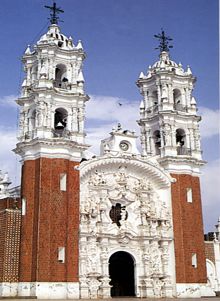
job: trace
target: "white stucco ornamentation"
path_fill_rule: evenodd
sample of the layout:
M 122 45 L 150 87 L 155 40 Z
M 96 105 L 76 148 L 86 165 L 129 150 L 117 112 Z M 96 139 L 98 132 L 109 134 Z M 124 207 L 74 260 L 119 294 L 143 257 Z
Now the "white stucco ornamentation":
M 111 296 L 111 277 L 109 273 L 109 265 L 111 256 L 121 251 L 129 253 L 133 257 L 135 268 L 135 295 L 141 297 L 169 297 L 173 295 L 175 279 L 174 267 L 171 258 L 173 252 L 173 234 L 171 218 L 172 214 L 169 194 L 170 184 L 167 177 L 161 174 L 162 183 L 158 183 L 147 172 L 143 178 L 143 166 L 134 167 L 137 163 L 135 158 L 127 160 L 122 154 L 118 157 L 107 153 L 105 156 L 85 162 L 80 165 L 81 183 L 80 208 L 80 256 L 79 260 L 80 270 L 80 290 L 81 298 L 106 298 Z M 149 165 L 149 168 L 156 173 L 158 167 Z M 142 165 L 152 164 L 146 162 Z
M 205 161 L 202 161 L 201 152 L 200 137 L 198 128 L 198 124 L 201 119 L 197 114 L 197 110 L 196 101 L 192 94 L 193 88 L 196 80 L 189 68 L 185 72 L 181 64 L 177 64 L 170 59 L 169 52 L 163 51 L 160 54 L 160 59 L 151 67 L 148 70 L 147 77 L 142 73 L 137 82 L 140 92 L 143 96 L 140 107 L 140 119 L 138 122 L 141 129 L 141 139 L 142 153 L 151 156 L 157 156 L 160 163 L 165 169 L 175 173 L 182 173 L 199 174 L 199 167 L 203 165 Z
M 73 44 L 72 38 L 68 38 L 61 33 L 58 24 L 51 24 L 48 29 L 48 32 L 42 36 L 34 47 L 29 46 L 22 58 L 26 75 L 22 85 L 22 92 L 17 101 L 21 108 L 20 111 L 18 143 L 15 152 L 23 157 L 24 160 L 39 157 L 39 148 L 44 147 L 42 156 L 51 158 L 55 156 L 48 145 L 55 139 L 60 139 L 65 140 L 67 144 L 63 149 L 57 150 L 59 154 L 60 158 L 66 158 L 65 149 L 69 142 L 73 142 L 71 146 L 72 150 L 68 152 L 68 156 L 73 160 L 78 160 L 84 150 L 88 148 L 84 141 L 85 135 L 84 131 L 85 105 L 89 98 L 84 91 L 84 80 L 82 70 L 83 61 L 85 58 L 85 53 L 80 43 L 78 47 Z M 42 139 L 40 143 L 37 143 L 38 139 Z
M 0 169 L 0 199 L 3 199 L 8 197 L 12 195 L 11 194 L 9 191 L 9 186 L 11 183 L 11 182 L 9 178 L 8 173 L 4 173 L 4 175 Z

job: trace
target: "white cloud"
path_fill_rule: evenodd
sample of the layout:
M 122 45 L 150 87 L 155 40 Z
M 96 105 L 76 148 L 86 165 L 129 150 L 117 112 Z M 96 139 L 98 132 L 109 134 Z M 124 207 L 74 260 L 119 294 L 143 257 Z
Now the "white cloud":
M 116 97 L 104 96 L 99 96 L 91 95 L 89 101 L 86 106 L 86 120 L 87 142 L 93 146 L 89 149 L 97 154 L 99 154 L 100 141 L 108 136 L 111 131 L 113 127 L 116 127 L 118 123 L 121 123 L 123 129 L 135 130 L 138 135 L 139 133 L 139 128 L 136 121 L 139 117 L 139 103 L 135 102 L 131 102 L 125 99 L 120 98 Z
M 15 110 L 18 106 L 16 102 L 14 101 L 19 97 L 16 95 L 10 95 L 6 96 L 0 97 L 0 106 L 7 107 L 15 108 Z
M 86 115 L 87 119 L 103 121 L 102 122 L 106 123 L 111 122 L 116 122 L 120 120 L 122 124 L 125 123 L 125 125 L 134 126 L 136 127 L 135 122 L 138 117 L 139 109 L 139 104 L 136 102 L 129 102 L 128 100 L 116 97 L 102 96 L 92 96 L 86 106 Z
M 0 130 L 1 143 L 0 152 L 0 159 L 1 157 L 0 168 L 3 173 L 8 171 L 9 175 L 9 176 L 12 181 L 13 185 L 18 185 L 20 182 L 20 165 L 18 156 L 15 155 L 12 151 L 12 149 L 14 149 L 17 142 L 16 137 L 16 130 L 14 129 L 7 128 L 1 127 Z
M 216 224 L 217 220 L 220 215 L 220 158 L 218 159 L 208 163 L 202 170 L 201 183 L 202 196 L 203 210 L 203 214 L 205 222 L 206 229 L 208 229 L 208 231 L 214 230 L 214 225 Z
M 204 107 L 200 107 L 199 110 L 200 115 L 201 113 L 202 119 L 200 126 L 201 134 L 202 138 L 209 138 L 215 135 L 219 135 L 220 121 L 220 115 L 219 110 L 215 110 Z

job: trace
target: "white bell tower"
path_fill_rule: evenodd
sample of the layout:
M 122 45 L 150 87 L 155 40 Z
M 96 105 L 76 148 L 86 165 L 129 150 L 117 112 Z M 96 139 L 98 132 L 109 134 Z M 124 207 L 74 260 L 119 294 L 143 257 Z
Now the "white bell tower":
M 75 46 L 71 37 L 68 38 L 62 34 L 58 25 L 58 13 L 63 11 L 56 6 L 55 1 L 52 7 L 46 7 L 52 10 L 49 29 L 39 40 L 33 48 L 28 46 L 22 59 L 26 76 L 22 85 L 22 93 L 17 102 L 20 107 L 20 131 L 15 152 L 21 156 L 22 164 L 21 198 L 25 208 L 22 218 L 20 251 L 19 294 L 29 296 L 35 295 L 39 298 L 52 298 L 75 299 L 79 298 L 78 257 L 79 209 L 79 185 L 80 181 L 78 167 L 84 152 L 88 147 L 84 141 L 85 136 L 84 129 L 84 117 L 85 103 L 89 98 L 84 91 L 84 80 L 82 70 L 85 54 L 80 40 Z
M 188 158 L 187 162 L 184 166 L 185 169 L 189 169 L 198 172 L 198 168 L 202 163 L 200 142 L 199 125 L 201 117 L 197 115 L 197 108 L 196 101 L 192 94 L 196 78 L 193 76 L 189 66 L 184 70 L 181 64 L 176 63 L 170 59 L 168 42 L 165 39 L 165 44 L 160 46 L 160 53 L 159 60 L 151 67 L 150 65 L 146 75 L 142 71 L 139 77 L 137 84 L 143 97 L 140 107 L 140 117 L 139 124 L 141 128 L 141 142 L 143 154 L 150 156 L 159 156 L 158 160 L 165 168 L 171 171 L 176 171 L 179 167 L 181 159 L 186 162 L 185 158 Z
M 56 24 L 51 24 L 47 33 L 43 35 L 37 43 L 32 49 L 28 46 L 22 59 L 26 76 L 22 85 L 22 95 L 16 102 L 21 106 L 20 115 L 20 130 L 16 152 L 23 157 L 32 158 L 38 157 L 40 152 L 52 157 L 59 152 L 60 156 L 76 160 L 80 160 L 81 154 L 87 147 L 84 141 L 84 117 L 85 103 L 89 98 L 84 91 L 84 79 L 82 71 L 83 61 L 86 57 L 80 40 L 75 47 L 71 37 L 68 38 L 60 32 L 60 27 Z
M 196 79 L 192 74 L 189 66 L 185 71 L 181 64 L 176 63 L 170 59 L 169 50 L 169 41 L 173 39 L 166 36 L 163 30 L 161 34 L 154 36 L 160 40 L 159 48 L 160 52 L 159 60 L 151 67 L 149 67 L 146 75 L 142 72 L 139 77 L 137 84 L 143 97 L 140 107 L 140 119 L 138 122 L 141 129 L 141 142 L 143 155 L 147 156 L 150 158 L 154 157 L 163 168 L 168 171 L 175 180 L 171 185 L 172 218 L 173 222 L 175 257 L 176 279 L 176 285 L 177 295 L 182 296 L 197 283 L 199 295 L 201 295 L 200 286 L 207 281 L 204 244 L 200 184 L 200 168 L 204 163 L 201 154 L 199 123 L 201 117 L 197 115 L 197 105 L 192 93 Z M 199 260 L 196 264 L 194 260 Z M 183 285 L 185 291 L 183 295 Z

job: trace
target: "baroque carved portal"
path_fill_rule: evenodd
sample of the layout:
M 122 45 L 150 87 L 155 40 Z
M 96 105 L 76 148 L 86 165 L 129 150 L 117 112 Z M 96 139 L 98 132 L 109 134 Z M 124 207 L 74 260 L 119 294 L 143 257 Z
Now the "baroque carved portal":
M 80 286 L 81 298 L 107 298 L 111 296 L 121 296 L 126 295 L 148 297 L 168 297 L 172 295 L 171 268 L 170 256 L 172 239 L 170 206 L 166 198 L 162 199 L 156 190 L 153 183 L 149 179 L 130 174 L 126 166 L 120 166 L 112 171 L 96 170 L 89 175 L 82 183 L 83 187 L 80 200 Z M 122 260 L 135 263 L 137 269 L 134 274 L 134 266 L 132 273 L 138 277 L 133 280 L 131 287 L 135 282 L 135 287 L 130 291 L 126 289 L 120 279 L 115 276 L 119 272 L 114 265 L 118 258 L 124 254 L 124 259 Z M 111 267 L 109 271 L 109 263 Z

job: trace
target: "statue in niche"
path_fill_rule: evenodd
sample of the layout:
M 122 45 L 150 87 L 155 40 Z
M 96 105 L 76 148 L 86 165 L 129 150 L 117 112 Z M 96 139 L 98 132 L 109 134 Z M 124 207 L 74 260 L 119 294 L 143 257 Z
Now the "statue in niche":
M 161 258 L 162 260 L 163 266 L 163 270 L 165 274 L 167 274 L 168 266 L 169 259 L 168 246 L 164 246 L 161 248 L 162 252 Z
M 108 206 L 109 200 L 107 196 L 103 196 L 105 197 L 100 198 L 100 203 L 99 207 L 100 211 L 100 220 L 103 222 L 107 222 L 109 221 L 107 217 L 106 212 L 108 208 Z
M 99 214 L 99 198 L 96 196 L 94 196 L 90 198 L 90 216 L 93 218 L 97 218 Z
M 153 199 L 154 195 L 153 195 L 150 193 L 148 193 L 148 200 L 150 216 L 152 217 L 156 217 L 156 210 L 155 203 Z
M 162 87 L 162 94 L 161 98 L 163 99 L 168 97 L 167 88 L 166 84 L 165 86 L 164 84 Z
M 162 202 L 160 210 L 160 215 L 161 219 L 169 219 L 170 215 L 170 214 L 167 207 L 165 202 Z M 157 202 L 158 201 L 157 203 L 161 202 L 160 201 L 158 196 Z
M 47 76 L 46 69 L 44 65 L 43 65 L 40 70 L 40 78 L 45 78 L 46 80 Z
M 88 256 L 89 263 L 88 266 L 89 264 L 89 269 L 90 273 L 96 273 L 97 271 L 97 267 L 99 259 L 99 257 L 97 253 L 98 252 L 94 252 Z
M 115 174 L 114 174 L 116 182 L 120 185 L 126 185 L 127 183 L 128 176 L 126 174 L 126 167 L 121 167 L 121 165 L 119 168 L 119 172 Z
M 154 279 L 153 281 L 153 285 L 154 297 L 161 297 L 161 292 L 162 284 L 161 280 L 158 279 Z
M 145 271 L 148 276 L 150 273 L 150 261 L 151 257 L 150 256 L 150 252 L 149 247 L 147 247 L 144 252 L 143 255 L 143 260 L 145 268 Z
M 89 282 L 90 298 L 93 299 L 97 299 L 97 293 L 100 285 L 101 283 L 96 279 L 94 278 L 89 281 Z
M 84 119 L 85 117 L 84 108 L 79 108 L 78 111 L 78 128 L 79 132 L 83 132 L 84 130 Z
M 156 241 L 152 241 L 150 246 L 151 250 L 151 273 L 154 274 L 160 274 L 161 272 L 162 267 L 161 260 L 161 253 L 159 249 L 158 242 Z
M 96 170 L 94 175 L 91 175 L 89 182 L 90 186 L 91 184 L 95 186 L 101 185 L 105 185 L 106 183 L 105 179 L 104 178 L 103 174 L 100 173 Z
M 40 127 L 44 125 L 44 119 L 45 103 L 42 101 L 38 101 L 36 110 L 36 114 L 37 126 Z
M 196 129 L 194 129 L 194 137 L 195 145 L 195 149 L 200 150 L 200 135 L 198 130 Z
M 152 186 L 151 182 L 148 181 L 147 183 L 147 187 L 148 193 L 154 194 L 153 193 L 153 184 Z
M 165 220 L 163 221 L 161 221 L 161 234 L 163 237 L 167 237 L 169 234 L 169 232 L 168 232 L 171 226 L 169 221 Z
M 78 131 L 77 120 L 77 108 L 74 108 L 73 106 L 72 111 L 71 126 L 71 131 L 76 132 Z
M 91 208 L 90 199 L 89 198 L 85 198 L 83 203 L 82 204 L 81 209 L 81 213 L 84 214 L 89 214 L 90 212 L 90 206 Z
M 23 136 L 24 135 L 24 131 L 25 117 L 25 113 L 23 109 L 22 109 L 20 113 L 19 126 L 20 131 L 20 135 Z
M 143 259 L 145 263 L 149 263 L 150 259 L 150 255 L 149 248 L 146 248 L 146 249 L 143 255 Z
M 139 204 L 140 204 L 139 207 L 141 220 L 141 224 L 146 225 L 147 225 L 147 218 L 151 217 L 150 216 L 150 206 L 147 199 L 144 195 L 140 195 L 138 196 Z
M 45 124 L 49 127 L 51 127 L 51 107 L 52 107 L 50 103 L 46 103 L 46 114 L 45 112 L 46 118 L 46 123 L 48 124 Z
M 157 234 L 157 230 L 158 222 L 155 220 L 151 220 L 150 223 L 150 230 L 151 236 L 156 236 Z
M 135 184 L 134 190 L 139 191 L 146 191 L 152 188 L 150 187 L 152 186 L 148 186 L 151 185 L 150 182 L 149 182 L 144 178 L 142 179 L 138 179 L 138 180 Z
M 163 126 L 163 131 L 164 145 L 169 146 L 171 146 L 171 126 L 167 123 L 166 122 Z
M 125 230 L 127 228 L 126 224 L 127 226 L 127 221 L 126 223 L 127 217 L 128 215 L 125 207 L 121 207 L 120 217 L 121 215 L 120 224 L 120 228 L 121 230 Z
M 108 259 L 108 247 L 106 246 L 102 246 L 101 253 L 101 258 L 104 262 L 105 261 Z

